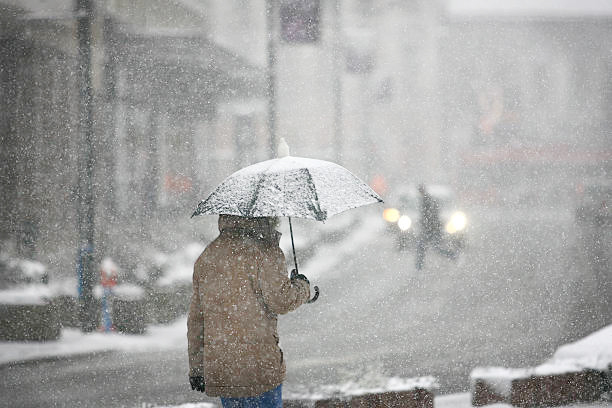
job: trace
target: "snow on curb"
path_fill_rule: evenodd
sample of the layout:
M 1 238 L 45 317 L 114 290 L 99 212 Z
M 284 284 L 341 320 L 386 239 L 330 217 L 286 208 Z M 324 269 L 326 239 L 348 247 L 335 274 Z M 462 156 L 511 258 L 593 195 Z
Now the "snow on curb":
M 180 348 L 187 349 L 186 330 L 186 318 L 182 318 L 169 325 L 153 325 L 148 327 L 148 333 L 144 335 L 130 335 L 119 333 L 83 333 L 77 329 L 63 329 L 61 336 L 57 341 L 39 342 L 0 342 L 0 365 L 47 358 L 53 358 L 110 351 L 117 351 L 136 352 L 166 350 Z
M 453 394 L 438 396 L 434 396 L 434 408 L 472 408 L 469 393 L 459 393 L 457 394 Z M 156 405 L 146 406 L 149 408 L 218 408 L 222 405 L 211 403 L 184 403 L 186 404 L 174 405 Z M 612 404 L 603 402 L 598 403 L 588 404 L 571 405 L 558 408 L 610 408 Z M 497 403 L 488 406 L 487 408 L 511 408 L 510 405 L 503 403 Z M 291 401 L 284 401 L 284 408 L 291 408 Z M 142 408 L 142 406 L 134 407 L 135 408 Z
M 536 367 L 524 368 L 478 367 L 471 372 L 470 378 L 472 393 L 472 405 L 479 406 L 500 402 L 507 402 L 515 406 L 546 405 L 557 405 L 573 402 L 589 402 L 597 400 L 609 386 L 609 378 L 612 371 L 612 324 L 576 342 L 562 346 L 555 353 L 551 359 Z
M 329 407 L 342 405 L 371 407 L 378 406 L 396 406 L 420 408 L 433 408 L 433 391 L 439 388 L 438 380 L 428 375 L 427 377 L 409 378 L 405 379 L 396 377 L 386 378 L 378 378 L 377 384 L 362 384 L 351 381 L 343 384 L 323 386 L 314 392 L 290 393 L 285 394 L 284 406 L 288 408 L 295 407 Z
M 0 304 L 19 305 L 43 305 L 48 304 L 53 295 L 53 293 L 47 285 L 43 284 L 31 284 L 27 285 L 23 285 L 17 286 L 8 290 L 0 290 Z

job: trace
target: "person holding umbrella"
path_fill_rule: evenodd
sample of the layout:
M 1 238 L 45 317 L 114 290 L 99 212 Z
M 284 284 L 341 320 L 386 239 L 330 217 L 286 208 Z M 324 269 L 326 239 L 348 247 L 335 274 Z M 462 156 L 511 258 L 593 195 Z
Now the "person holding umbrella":
M 278 222 L 277 217 L 250 217 L 221 214 L 218 223 L 220 234 L 204 251 L 194 265 L 193 290 L 188 319 L 189 378 L 192 389 L 220 398 L 224 407 L 282 407 L 282 387 L 286 369 L 277 331 L 277 316 L 296 309 L 310 299 L 310 284 L 306 277 L 294 270 L 289 278 L 286 272 L 285 256 L 279 246 L 280 234 L 276 229 Z
M 281 138 L 277 158 L 253 164 L 231 174 L 204 199 L 198 205 L 192 216 L 207 215 L 219 215 L 219 237 L 208 246 L 194 265 L 193 293 L 188 320 L 190 379 L 192 388 L 212 396 L 220 396 L 224 407 L 282 407 L 281 385 L 285 377 L 285 364 L 282 352 L 278 345 L 277 315 L 294 310 L 302 304 L 315 302 L 319 296 L 319 286 L 313 286 L 314 294 L 310 300 L 310 284 L 307 278 L 299 272 L 293 237 L 292 217 L 323 221 L 336 214 L 365 205 L 382 202 L 381 197 L 362 181 L 343 167 L 328 161 L 290 156 L 286 142 Z M 284 256 L 279 246 L 280 233 L 276 231 L 279 217 L 288 217 L 295 268 L 287 278 Z

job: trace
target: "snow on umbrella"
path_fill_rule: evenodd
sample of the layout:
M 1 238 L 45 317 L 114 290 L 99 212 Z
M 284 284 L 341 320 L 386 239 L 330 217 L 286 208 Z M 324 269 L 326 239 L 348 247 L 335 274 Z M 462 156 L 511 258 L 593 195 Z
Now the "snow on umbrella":
M 321 221 L 346 210 L 383 200 L 367 185 L 343 167 L 328 161 L 288 156 L 257 163 L 235 172 L 219 185 L 206 199 L 201 201 L 193 215 L 208 214 L 224 214 L 248 217 L 261 217 L 282 216 L 312 219 Z
M 308 158 L 286 156 L 257 163 L 235 172 L 226 179 L 205 199 L 201 201 L 192 216 L 207 214 L 211 215 L 222 214 L 250 217 L 268 217 L 285 216 L 289 217 L 293 253 L 296 273 L 298 269 L 293 239 L 291 217 L 311 219 L 323 221 L 334 215 L 350 209 L 373 203 L 383 202 L 380 196 L 367 185 L 345 168 L 332 162 Z M 318 287 L 314 286 L 316 293 L 313 302 L 318 296 Z

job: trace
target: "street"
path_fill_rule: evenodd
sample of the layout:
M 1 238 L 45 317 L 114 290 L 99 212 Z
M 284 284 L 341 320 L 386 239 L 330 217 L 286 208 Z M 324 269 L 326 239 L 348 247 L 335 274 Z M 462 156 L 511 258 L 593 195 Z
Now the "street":
M 510 367 L 525 367 L 541 363 L 551 355 L 557 346 L 577 339 L 606 324 L 610 311 L 602 296 L 600 282 L 596 282 L 588 256 L 580 244 L 571 210 L 513 211 L 473 209 L 470 213 L 469 247 L 458 261 L 448 260 L 431 251 L 427 253 L 424 269 L 416 273 L 412 251 L 398 252 L 373 211 L 354 232 L 338 242 L 322 245 L 301 271 L 317 276 L 311 282 L 321 287 L 321 297 L 317 302 L 279 319 L 279 330 L 288 370 L 284 393 L 316 389 L 320 385 L 352 381 L 361 382 L 374 381 L 378 375 L 408 377 L 432 375 L 439 379 L 441 394 L 469 390 L 469 372 L 476 366 L 495 365 Z M 19 364 L 0 368 L 1 407 L 132 407 L 214 400 L 191 391 L 188 384 L 186 349 L 160 353 L 110 353 Z M 327 264 L 316 261 L 333 254 L 340 262 Z M 316 265 L 326 269 L 315 273 Z

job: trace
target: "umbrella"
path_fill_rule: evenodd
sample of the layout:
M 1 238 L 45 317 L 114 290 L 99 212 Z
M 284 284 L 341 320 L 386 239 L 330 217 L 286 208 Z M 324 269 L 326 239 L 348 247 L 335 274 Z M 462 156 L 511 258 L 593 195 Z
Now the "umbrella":
M 346 210 L 373 203 L 382 202 L 381 197 L 366 184 L 343 167 L 328 161 L 290 156 L 286 156 L 257 163 L 239 170 L 228 177 L 205 199 L 201 201 L 192 216 L 207 214 L 211 215 L 220 214 L 235 215 L 247 217 L 267 217 L 288 216 L 289 221 L 296 274 L 298 269 L 293 238 L 291 217 L 311 219 L 323 221 L 334 215 Z M 315 296 L 309 302 L 315 301 L 319 294 L 318 287 L 314 286 Z

